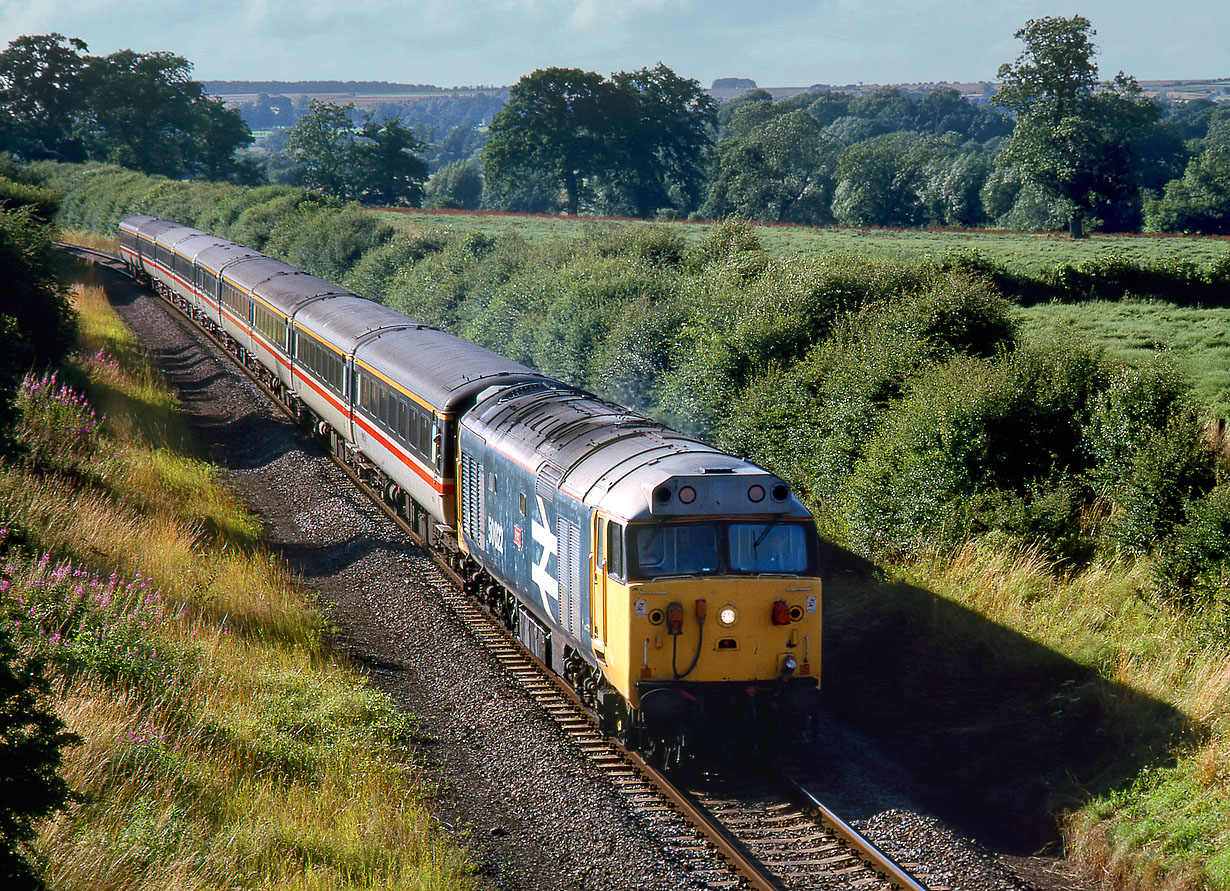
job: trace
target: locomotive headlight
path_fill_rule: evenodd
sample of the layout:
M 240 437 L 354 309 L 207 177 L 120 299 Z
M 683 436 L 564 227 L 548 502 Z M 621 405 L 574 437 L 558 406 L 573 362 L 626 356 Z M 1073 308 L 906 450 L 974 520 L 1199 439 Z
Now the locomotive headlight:
M 793 675 L 798 666 L 796 658 L 791 655 L 784 655 L 781 660 L 781 673 L 783 678 L 787 678 Z
M 731 626 L 737 621 L 738 613 L 735 607 L 731 605 L 727 605 L 722 607 L 718 614 L 719 622 L 724 626 Z

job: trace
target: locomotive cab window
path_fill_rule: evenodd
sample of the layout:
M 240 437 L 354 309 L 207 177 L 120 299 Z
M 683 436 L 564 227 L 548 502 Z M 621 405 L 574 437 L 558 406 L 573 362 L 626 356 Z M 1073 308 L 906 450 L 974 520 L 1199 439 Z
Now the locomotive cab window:
M 607 547 L 608 575 L 621 579 L 625 579 L 624 538 L 624 526 L 614 522 L 608 522 L 606 526 L 607 534 Z
M 650 578 L 663 576 L 711 574 L 719 571 L 718 539 L 716 527 L 706 524 L 680 524 L 674 525 L 658 524 L 637 528 L 635 535 L 635 559 L 641 576 Z
M 796 524 L 770 523 L 733 523 L 729 528 L 729 541 L 732 570 L 738 572 L 800 574 L 806 572 L 809 564 L 807 542 L 804 527 Z
M 757 522 L 736 522 L 635 524 L 626 530 L 627 578 L 639 580 L 668 576 L 725 574 L 738 575 L 778 574 L 789 575 L 813 575 L 817 564 L 817 540 L 812 524 L 793 521 L 768 520 Z M 611 523 L 608 539 L 612 574 L 615 574 L 615 563 L 625 551 L 622 542 L 617 546 L 614 539 L 616 532 L 623 535 L 623 529 Z

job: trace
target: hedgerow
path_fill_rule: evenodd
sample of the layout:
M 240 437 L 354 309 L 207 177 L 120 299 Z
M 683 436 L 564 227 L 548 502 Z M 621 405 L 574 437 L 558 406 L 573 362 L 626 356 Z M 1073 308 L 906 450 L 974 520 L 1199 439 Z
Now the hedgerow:
M 176 218 L 269 253 L 526 364 L 697 433 L 784 474 L 806 498 L 831 535 L 873 556 L 986 534 L 1039 547 L 1064 563 L 1080 562 L 1096 551 L 1148 557 L 1161 553 L 1174 535 L 1199 536 L 1206 497 L 1216 487 L 1216 457 L 1202 445 L 1202 416 L 1183 377 L 1168 367 L 1128 368 L 1076 343 L 1034 343 L 1020 339 L 1011 301 L 1159 298 L 1181 303 L 1225 301 L 1230 264 L 1150 263 L 1115 257 L 1058 266 L 1040 278 L 1026 278 L 976 253 L 962 252 L 935 259 L 891 261 L 839 254 L 771 256 L 752 226 L 732 219 L 690 243 L 669 226 L 584 226 L 580 237 L 531 242 L 512 231 L 494 236 L 429 228 L 398 233 L 372 216 L 301 189 L 172 182 L 102 166 L 33 166 L 45 187 L 64 193 L 59 215 L 62 224 L 110 234 L 121 217 L 138 211 Z M 1162 568 L 1154 583 L 1160 593 L 1199 576 L 1199 571 Z

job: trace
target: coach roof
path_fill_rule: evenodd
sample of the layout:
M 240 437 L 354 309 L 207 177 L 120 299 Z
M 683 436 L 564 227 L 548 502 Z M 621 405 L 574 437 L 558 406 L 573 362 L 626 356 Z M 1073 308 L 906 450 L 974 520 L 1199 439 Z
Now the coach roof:
M 406 317 L 405 323 L 416 326 L 382 334 L 359 348 L 355 358 L 388 379 L 394 380 L 440 411 L 455 413 L 468 407 L 479 393 L 494 384 L 509 384 L 531 380 L 543 380 L 541 373 L 441 330 L 418 325 Z

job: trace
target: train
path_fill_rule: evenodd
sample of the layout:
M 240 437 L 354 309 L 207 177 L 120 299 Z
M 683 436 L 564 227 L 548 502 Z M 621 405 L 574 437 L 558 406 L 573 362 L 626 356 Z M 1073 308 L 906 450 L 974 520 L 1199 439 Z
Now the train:
M 544 666 L 562 676 L 607 731 L 665 758 L 678 757 L 697 736 L 754 725 L 779 732 L 784 720 L 813 713 L 819 705 L 822 611 L 819 541 L 812 516 L 783 479 L 739 457 L 431 326 L 266 255 L 181 223 L 138 214 L 119 222 L 120 256 L 130 271 L 224 342 L 326 446 L 379 494 L 463 579 L 466 591 L 484 604 Z

